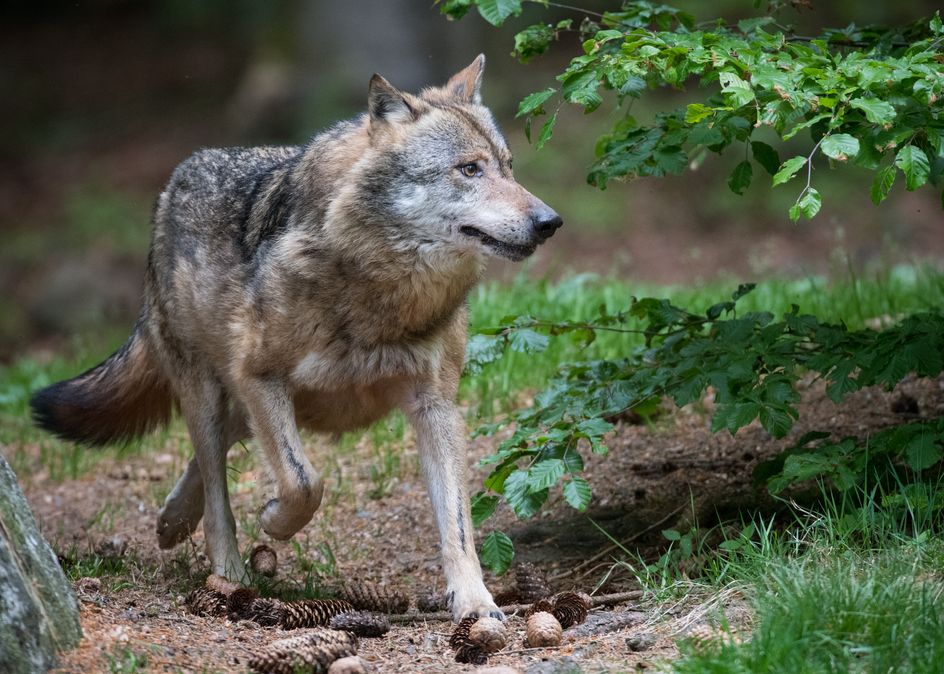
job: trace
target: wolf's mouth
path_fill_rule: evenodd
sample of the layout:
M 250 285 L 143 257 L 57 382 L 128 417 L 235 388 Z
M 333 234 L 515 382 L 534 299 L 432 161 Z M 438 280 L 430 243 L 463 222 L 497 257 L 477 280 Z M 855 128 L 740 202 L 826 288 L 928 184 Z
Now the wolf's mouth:
M 514 261 L 519 261 L 531 255 L 535 249 L 534 245 L 524 245 L 512 244 L 501 241 L 472 226 L 463 226 L 458 229 L 461 234 L 474 238 L 479 239 L 482 244 L 492 249 L 499 255 Z

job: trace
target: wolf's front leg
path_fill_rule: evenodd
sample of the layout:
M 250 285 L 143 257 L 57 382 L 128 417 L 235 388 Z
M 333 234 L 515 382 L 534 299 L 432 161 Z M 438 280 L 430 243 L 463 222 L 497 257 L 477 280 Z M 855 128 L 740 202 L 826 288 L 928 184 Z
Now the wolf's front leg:
M 254 379 L 243 382 L 242 395 L 249 417 L 251 429 L 261 448 L 277 483 L 277 497 L 269 501 L 262 510 L 261 521 L 264 530 L 272 537 L 282 540 L 290 538 L 310 521 L 321 502 L 323 491 L 323 480 L 312 467 L 303 450 L 295 422 L 293 401 L 284 383 L 275 379 Z
M 483 582 L 481 569 L 474 545 L 466 473 L 466 429 L 460 412 L 453 402 L 436 397 L 418 396 L 406 410 L 417 433 L 418 450 L 440 537 L 443 567 L 447 583 L 447 592 L 454 620 L 473 615 L 505 619 Z

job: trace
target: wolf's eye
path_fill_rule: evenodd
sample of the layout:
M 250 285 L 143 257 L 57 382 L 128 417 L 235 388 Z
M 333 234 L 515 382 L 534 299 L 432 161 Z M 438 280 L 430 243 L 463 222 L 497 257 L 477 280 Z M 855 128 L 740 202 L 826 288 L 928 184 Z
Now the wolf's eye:
M 477 163 L 472 162 L 472 163 L 463 164 L 458 167 L 461 173 L 466 177 L 472 178 L 477 176 L 481 174 L 480 168 Z

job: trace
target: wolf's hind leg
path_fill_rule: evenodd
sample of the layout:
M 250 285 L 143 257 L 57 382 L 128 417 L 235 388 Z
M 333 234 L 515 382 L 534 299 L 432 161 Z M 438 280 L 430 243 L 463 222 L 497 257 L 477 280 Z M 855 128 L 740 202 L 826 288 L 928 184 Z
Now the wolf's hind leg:
M 323 480 L 312 467 L 302 448 L 302 444 L 295 423 L 293 400 L 283 384 L 275 380 L 252 379 L 245 382 L 241 392 L 249 417 L 252 432 L 260 446 L 277 484 L 277 497 L 270 500 L 264 507 L 260 516 L 263 529 L 271 536 L 281 540 L 288 539 L 308 523 L 321 503 L 323 492 Z
M 485 586 L 474 543 L 467 486 L 465 441 L 466 431 L 460 412 L 454 403 L 437 396 L 428 396 L 420 394 L 406 409 L 417 434 L 418 451 L 440 537 L 443 568 L 446 577 L 447 591 L 454 620 L 469 616 L 488 616 L 505 619 Z
M 204 494 L 204 530 L 207 552 L 213 572 L 235 581 L 245 580 L 246 572 L 238 552 L 235 521 L 230 507 L 226 475 L 226 457 L 227 451 L 225 421 L 227 417 L 226 397 L 221 385 L 213 376 L 205 375 L 201 377 L 192 377 L 181 383 L 179 394 L 181 409 L 186 421 L 193 444 Z
M 167 497 L 158 518 L 156 531 L 160 548 L 169 549 L 182 542 L 195 531 L 204 513 L 204 487 L 198 461 L 195 456 L 189 462 L 186 470 Z

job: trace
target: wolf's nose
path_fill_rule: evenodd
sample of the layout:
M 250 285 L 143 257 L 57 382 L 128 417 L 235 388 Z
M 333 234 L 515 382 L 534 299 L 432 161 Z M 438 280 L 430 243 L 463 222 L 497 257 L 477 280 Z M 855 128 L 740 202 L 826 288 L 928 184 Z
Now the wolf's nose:
M 535 213 L 532 217 L 532 226 L 536 234 L 544 239 L 551 237 L 563 224 L 562 218 L 554 211 L 550 209 L 546 209 Z

